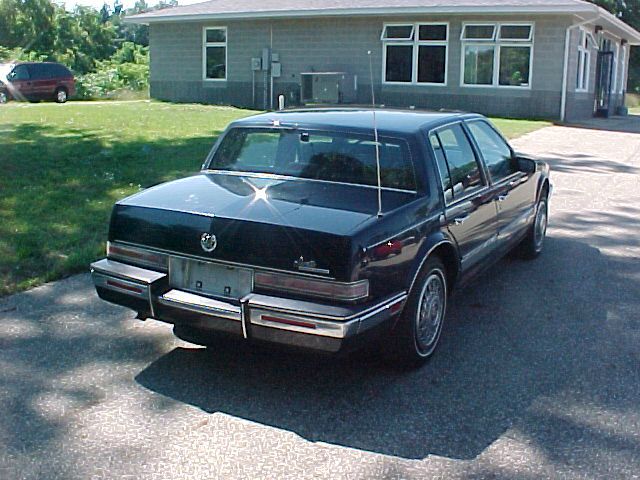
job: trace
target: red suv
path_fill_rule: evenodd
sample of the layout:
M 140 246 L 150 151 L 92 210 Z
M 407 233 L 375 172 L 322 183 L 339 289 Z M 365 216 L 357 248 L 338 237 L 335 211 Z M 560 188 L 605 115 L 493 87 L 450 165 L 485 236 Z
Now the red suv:
M 74 76 L 66 67 L 60 64 L 51 62 L 14 62 L 16 63 L 0 64 L 0 103 L 4 103 L 12 98 L 18 100 L 54 100 L 59 103 L 63 103 L 76 92 Z

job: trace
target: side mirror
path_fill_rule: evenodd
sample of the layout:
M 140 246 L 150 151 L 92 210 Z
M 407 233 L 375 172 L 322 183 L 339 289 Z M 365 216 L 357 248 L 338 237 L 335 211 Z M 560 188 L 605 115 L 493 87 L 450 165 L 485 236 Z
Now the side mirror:
M 519 171 L 522 171 L 528 173 L 534 173 L 536 169 L 536 162 L 533 160 L 522 155 L 515 154 L 514 158 Z

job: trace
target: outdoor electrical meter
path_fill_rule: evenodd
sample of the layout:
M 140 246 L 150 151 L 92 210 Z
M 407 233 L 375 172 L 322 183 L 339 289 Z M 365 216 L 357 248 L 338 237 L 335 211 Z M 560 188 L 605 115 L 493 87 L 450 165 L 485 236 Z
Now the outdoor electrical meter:
M 262 68 L 262 59 L 257 57 L 251 59 L 251 70 L 254 71 L 260 71 Z

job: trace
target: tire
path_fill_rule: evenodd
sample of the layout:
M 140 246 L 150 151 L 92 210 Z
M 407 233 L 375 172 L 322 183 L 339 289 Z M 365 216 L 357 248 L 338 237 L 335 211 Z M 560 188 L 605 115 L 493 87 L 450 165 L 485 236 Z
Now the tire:
M 534 259 L 542 253 L 548 222 L 548 196 L 547 191 L 543 192 L 539 201 L 536 207 L 536 212 L 533 223 L 527 235 L 520 245 L 520 252 L 522 257 L 526 259 Z
M 66 102 L 68 99 L 68 93 L 66 89 L 64 88 L 57 88 L 55 91 L 54 98 L 56 102 L 61 104 Z
M 441 260 L 437 257 L 432 257 L 425 262 L 416 280 L 400 318 L 392 332 L 392 340 L 386 355 L 393 365 L 405 369 L 413 369 L 421 366 L 432 357 L 438 345 L 446 315 L 448 290 L 446 270 Z
M 6 92 L 2 91 L 0 91 L 0 104 L 6 104 L 8 101 L 9 100 L 8 95 Z

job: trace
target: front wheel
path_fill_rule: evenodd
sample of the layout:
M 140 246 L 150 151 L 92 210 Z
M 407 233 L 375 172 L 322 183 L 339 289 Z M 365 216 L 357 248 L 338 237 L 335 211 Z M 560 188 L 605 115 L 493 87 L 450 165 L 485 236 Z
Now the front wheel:
M 524 257 L 530 259 L 536 258 L 542 252 L 544 244 L 548 222 L 548 198 L 544 192 L 538 203 L 534 220 L 527 235 L 521 245 L 521 252 Z
M 2 91 L 1 93 L 0 91 L 0 104 L 6 104 L 8 101 L 8 96 L 6 92 Z
M 390 358 L 396 365 L 407 368 L 415 368 L 420 366 L 430 359 L 435 351 L 439 341 L 445 319 L 448 293 L 445 269 L 439 258 L 430 258 L 425 263 L 413 287 L 404 310 L 392 334 L 392 342 L 389 353 L 391 353 Z

